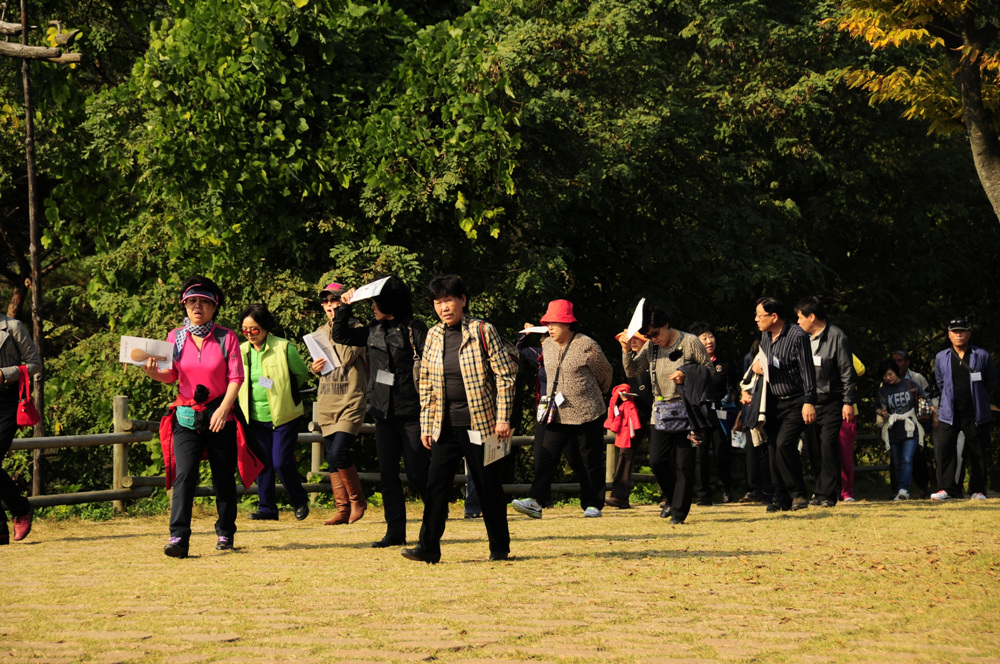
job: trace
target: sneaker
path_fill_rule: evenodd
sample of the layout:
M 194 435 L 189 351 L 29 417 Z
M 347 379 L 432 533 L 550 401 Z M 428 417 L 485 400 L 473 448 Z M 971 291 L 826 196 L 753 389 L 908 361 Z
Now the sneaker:
M 810 505 L 809 501 L 803 498 L 794 499 L 790 508 L 793 511 L 797 511 L 807 509 Z
M 538 519 L 542 518 L 542 508 L 534 498 L 527 498 L 525 499 L 514 499 L 511 504 L 514 510 L 529 517 Z
M 188 555 L 188 543 L 179 537 L 171 537 L 164 549 L 164 554 L 170 557 L 181 558 L 186 558 Z
M 987 500 L 987 496 L 982 493 L 978 492 L 973 494 L 972 493 L 971 499 L 974 500 Z
M 852 496 L 843 498 L 841 502 L 848 503 L 854 503 L 859 502 Z
M 602 513 L 600 509 L 592 506 L 586 508 L 584 512 L 584 517 L 589 518 L 597 518 L 602 516 Z
M 33 507 L 29 506 L 29 511 L 24 515 L 20 517 L 14 517 L 13 522 L 14 526 L 13 541 L 20 541 L 26 538 L 30 532 L 32 527 L 33 514 L 34 510 Z
M 910 499 L 908 491 L 904 489 L 900 489 L 897 495 L 893 499 L 894 502 L 898 502 Z
M 742 504 L 746 504 L 761 503 L 763 496 L 762 492 L 758 491 L 751 491 L 746 493 L 744 497 L 737 501 Z
M 950 497 L 946 490 L 942 490 L 932 494 L 931 493 L 930 500 L 936 502 L 942 502 L 946 501 L 950 499 Z
M 217 550 L 224 551 L 233 550 L 234 546 L 233 542 L 233 538 L 225 536 L 219 536 L 216 548 Z

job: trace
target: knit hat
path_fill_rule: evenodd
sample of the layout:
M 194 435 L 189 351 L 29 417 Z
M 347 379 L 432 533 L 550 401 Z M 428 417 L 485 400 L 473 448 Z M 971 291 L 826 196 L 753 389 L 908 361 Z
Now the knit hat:
M 567 300 L 553 300 L 548 305 L 547 311 L 540 321 L 542 324 L 555 323 L 562 323 L 569 324 L 577 321 L 573 314 L 573 304 Z

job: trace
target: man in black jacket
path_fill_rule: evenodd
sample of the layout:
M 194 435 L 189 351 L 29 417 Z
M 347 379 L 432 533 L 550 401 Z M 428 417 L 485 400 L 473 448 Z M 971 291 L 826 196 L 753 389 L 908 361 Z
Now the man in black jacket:
M 842 420 L 853 421 L 857 379 L 849 340 L 841 329 L 827 323 L 825 309 L 821 301 L 813 295 L 801 300 L 796 307 L 799 326 L 809 335 L 816 380 L 816 418 L 814 423 L 806 427 L 804 440 L 815 476 L 814 494 L 810 504 L 827 507 L 835 506 L 840 494 L 839 434 Z

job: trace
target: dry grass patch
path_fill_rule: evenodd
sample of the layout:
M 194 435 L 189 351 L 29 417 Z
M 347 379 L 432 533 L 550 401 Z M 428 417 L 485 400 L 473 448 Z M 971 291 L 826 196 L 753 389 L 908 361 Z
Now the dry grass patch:
M 0 548 L 3 581 L 0 597 L 8 607 L 0 631 L 0 662 L 26 662 L 416 662 L 690 663 L 703 662 L 1000 664 L 1000 639 L 996 620 L 1000 602 L 1000 500 L 984 503 L 872 503 L 770 516 L 760 507 L 726 505 L 694 509 L 686 525 L 670 526 L 651 505 L 622 512 L 609 508 L 602 519 L 584 519 L 579 509 L 557 508 L 538 521 L 510 513 L 513 560 L 491 564 L 481 520 L 451 520 L 444 538 L 442 564 L 431 566 L 404 560 L 396 548 L 377 550 L 369 546 L 385 532 L 379 509 L 352 526 L 325 527 L 321 508 L 301 523 L 284 512 L 279 523 L 240 520 L 235 552 L 216 552 L 212 513 L 196 515 L 189 559 L 177 560 L 163 556 L 167 517 L 122 518 L 102 523 L 38 520 L 29 540 Z M 410 541 L 419 529 L 420 506 L 410 506 Z

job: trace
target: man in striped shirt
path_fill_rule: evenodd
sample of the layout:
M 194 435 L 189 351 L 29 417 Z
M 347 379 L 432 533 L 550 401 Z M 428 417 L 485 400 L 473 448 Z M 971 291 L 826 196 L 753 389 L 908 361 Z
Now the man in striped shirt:
M 761 297 L 756 304 L 755 321 L 762 334 L 761 349 L 766 357 L 766 366 L 755 361 L 753 371 L 764 376 L 767 391 L 765 429 L 772 478 L 775 490 L 773 503 L 766 508 L 770 512 L 805 509 L 809 506 L 798 443 L 805 427 L 815 421 L 816 383 L 811 357 L 809 336 L 799 327 L 787 321 L 784 304 L 776 297 Z M 749 404 L 750 394 L 743 392 L 743 402 Z

